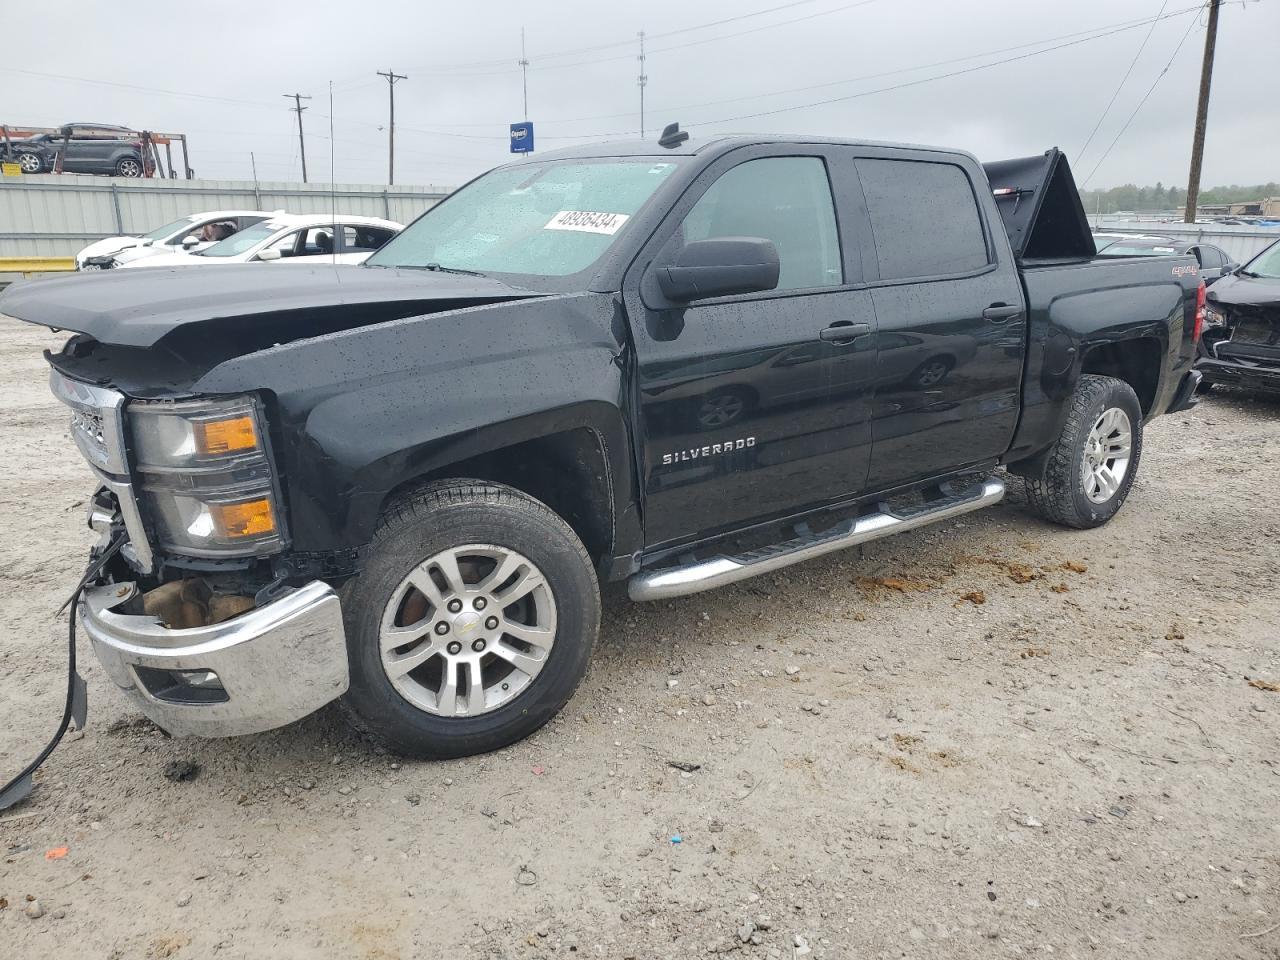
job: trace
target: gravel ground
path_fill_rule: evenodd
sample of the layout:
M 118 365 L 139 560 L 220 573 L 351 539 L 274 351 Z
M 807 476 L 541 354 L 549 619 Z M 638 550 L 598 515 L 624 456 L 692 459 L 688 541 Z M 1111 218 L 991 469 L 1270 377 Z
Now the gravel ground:
M 1104 530 L 1071 533 L 1035 520 L 1018 494 L 994 509 L 703 596 L 646 607 L 611 601 L 591 673 L 560 718 L 529 740 L 495 755 L 448 763 L 402 763 L 355 738 L 331 709 L 282 731 L 225 741 L 170 740 L 132 711 L 89 658 L 90 725 L 61 746 L 42 770 L 33 799 L 0 817 L 0 954 L 8 958 L 137 958 L 684 957 L 719 952 L 761 958 L 967 957 L 1280 958 L 1280 694 L 1265 687 L 1280 680 L 1280 527 L 1274 503 L 1280 458 L 1280 404 L 1224 392 L 1150 427 L 1141 471 L 1126 509 Z M 89 481 L 47 388 L 41 349 L 57 339 L 27 327 L 0 329 L 1 438 L 11 460 L 1 492 L 0 768 L 7 777 L 39 749 L 61 713 L 66 622 L 52 616 L 79 574 L 90 539 L 81 516 Z M 194 764 L 192 780 L 165 778 L 174 760 Z

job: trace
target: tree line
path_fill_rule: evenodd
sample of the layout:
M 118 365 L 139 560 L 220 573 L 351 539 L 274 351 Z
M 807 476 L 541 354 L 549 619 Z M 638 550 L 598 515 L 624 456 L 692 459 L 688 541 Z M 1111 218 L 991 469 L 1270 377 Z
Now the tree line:
M 1186 189 L 1178 186 L 1165 187 L 1160 181 L 1153 186 L 1139 186 L 1127 184 L 1107 189 L 1081 191 L 1082 202 L 1087 213 L 1149 210 L 1180 210 L 1185 207 Z M 1223 186 L 1201 189 L 1199 199 L 1201 205 L 1240 202 L 1280 196 L 1280 183 L 1270 182 L 1264 184 L 1244 186 L 1238 185 Z

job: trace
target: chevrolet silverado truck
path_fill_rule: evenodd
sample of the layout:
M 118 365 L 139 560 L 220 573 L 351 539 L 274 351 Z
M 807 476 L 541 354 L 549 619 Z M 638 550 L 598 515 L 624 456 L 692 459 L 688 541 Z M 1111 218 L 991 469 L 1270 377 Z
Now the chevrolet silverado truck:
M 436 759 L 493 750 L 530 734 L 566 704 L 585 672 L 600 623 L 600 584 L 620 580 L 638 602 L 681 597 L 999 502 L 1010 475 L 1023 477 L 1032 507 L 1052 522 L 1081 529 L 1106 523 L 1125 501 L 1140 463 L 1144 423 L 1193 404 L 1204 292 L 1193 257 L 1098 258 L 1069 168 L 1059 152 L 986 166 L 956 150 L 824 139 L 727 137 L 694 141 L 672 125 L 659 141 L 577 147 L 496 168 L 446 198 L 358 267 L 117 271 L 16 284 L 0 297 L 0 313 L 72 333 L 50 361 L 52 390 L 70 409 L 70 434 L 98 480 L 87 520 L 103 539 L 78 600 L 78 618 L 108 676 L 158 725 L 176 735 L 227 736 L 279 727 L 338 699 L 358 727 L 399 753 Z

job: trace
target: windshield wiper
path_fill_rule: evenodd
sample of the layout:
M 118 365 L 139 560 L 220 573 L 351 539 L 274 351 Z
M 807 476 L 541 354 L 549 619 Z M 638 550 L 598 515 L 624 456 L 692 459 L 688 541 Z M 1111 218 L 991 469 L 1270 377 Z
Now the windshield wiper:
M 461 268 L 442 266 L 441 264 L 432 262 L 424 265 L 422 269 L 437 272 L 444 272 L 454 274 L 482 277 L 487 276 L 480 272 Z
M 1236 271 L 1237 275 L 1253 278 L 1258 278 L 1260 275 L 1251 271 L 1240 269 Z

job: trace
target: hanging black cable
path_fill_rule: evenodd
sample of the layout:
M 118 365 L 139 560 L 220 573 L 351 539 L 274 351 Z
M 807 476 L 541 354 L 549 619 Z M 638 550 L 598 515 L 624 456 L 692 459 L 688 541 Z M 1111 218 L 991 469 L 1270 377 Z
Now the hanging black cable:
M 126 540 L 123 532 L 117 535 L 100 555 L 93 560 L 62 609 L 70 607 L 68 642 L 68 669 L 66 698 L 61 721 L 53 737 L 32 762 L 0 789 L 0 812 L 25 799 L 32 791 L 34 773 L 55 750 L 74 718 L 78 729 L 83 729 L 86 703 L 84 682 L 76 670 L 76 618 L 78 602 L 84 589 L 119 550 Z

